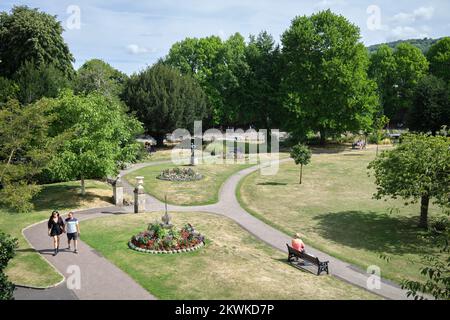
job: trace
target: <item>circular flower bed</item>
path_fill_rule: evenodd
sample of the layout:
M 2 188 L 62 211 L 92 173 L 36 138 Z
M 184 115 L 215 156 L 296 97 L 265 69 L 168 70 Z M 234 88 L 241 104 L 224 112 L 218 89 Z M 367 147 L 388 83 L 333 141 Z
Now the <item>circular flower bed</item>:
M 162 180 L 173 181 L 195 181 L 200 180 L 204 177 L 202 175 L 196 172 L 191 168 L 172 168 L 174 169 L 169 169 L 163 170 L 157 178 Z
M 132 237 L 128 245 L 131 249 L 142 252 L 157 254 L 170 254 L 186 252 L 197 250 L 204 245 L 205 237 L 196 231 L 191 224 L 187 224 L 179 231 L 172 228 L 164 228 L 160 223 L 153 223 L 149 225 L 148 230 L 147 230 Z

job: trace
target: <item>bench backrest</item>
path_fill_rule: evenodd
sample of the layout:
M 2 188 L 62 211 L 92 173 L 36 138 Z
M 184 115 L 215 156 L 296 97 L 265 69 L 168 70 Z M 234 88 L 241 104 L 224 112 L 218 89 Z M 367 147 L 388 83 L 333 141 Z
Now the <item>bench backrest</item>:
M 294 255 L 297 256 L 302 259 L 318 265 L 320 264 L 318 258 L 309 254 L 305 252 L 301 252 L 293 248 L 287 244 L 288 249 L 289 253 Z

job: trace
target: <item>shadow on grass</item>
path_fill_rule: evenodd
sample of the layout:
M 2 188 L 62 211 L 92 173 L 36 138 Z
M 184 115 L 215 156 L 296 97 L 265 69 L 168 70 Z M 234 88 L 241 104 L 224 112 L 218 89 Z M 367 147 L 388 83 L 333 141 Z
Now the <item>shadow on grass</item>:
M 424 253 L 428 250 L 419 236 L 424 232 L 417 227 L 417 218 L 394 216 L 367 211 L 342 211 L 344 212 L 325 213 L 314 218 L 318 223 L 316 229 L 318 234 L 322 237 L 349 247 L 368 250 L 383 253 L 397 254 L 416 253 Z
M 258 183 L 257 185 L 270 186 L 286 186 L 287 184 L 287 183 L 271 182 L 266 182 L 262 183 Z
M 313 154 L 334 154 L 341 153 L 350 149 L 348 145 L 330 145 L 328 146 L 323 147 L 317 146 L 311 146 L 311 151 L 312 149 Z
M 55 210 L 59 210 L 78 207 L 82 202 L 88 202 L 96 200 L 101 200 L 107 202 L 111 202 L 111 197 L 97 195 L 93 193 L 89 192 L 89 189 L 87 189 L 85 197 L 80 194 L 80 186 L 62 185 L 46 185 L 42 190 L 37 196 L 33 203 L 36 211 Z

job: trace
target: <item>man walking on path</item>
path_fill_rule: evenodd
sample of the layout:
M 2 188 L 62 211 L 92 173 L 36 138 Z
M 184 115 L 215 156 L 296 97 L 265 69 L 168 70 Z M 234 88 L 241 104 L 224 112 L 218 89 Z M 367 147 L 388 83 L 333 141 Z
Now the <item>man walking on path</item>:
M 71 242 L 73 239 L 74 243 L 74 253 L 78 254 L 77 245 L 77 241 L 80 234 L 80 229 L 78 220 L 73 216 L 73 212 L 69 212 L 68 217 L 66 220 L 66 229 L 68 240 L 68 250 L 71 250 Z

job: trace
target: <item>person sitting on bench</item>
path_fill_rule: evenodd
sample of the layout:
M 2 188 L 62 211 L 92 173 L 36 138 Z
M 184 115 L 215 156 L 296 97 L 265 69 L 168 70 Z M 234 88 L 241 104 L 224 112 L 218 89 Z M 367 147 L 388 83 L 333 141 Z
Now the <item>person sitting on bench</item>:
M 296 234 L 295 234 L 292 240 L 292 248 L 300 252 L 304 252 L 305 251 L 305 247 L 304 242 L 300 239 L 300 235 L 298 233 Z

